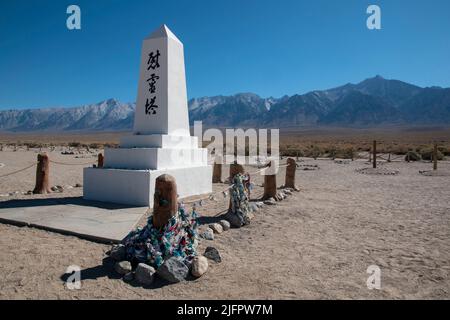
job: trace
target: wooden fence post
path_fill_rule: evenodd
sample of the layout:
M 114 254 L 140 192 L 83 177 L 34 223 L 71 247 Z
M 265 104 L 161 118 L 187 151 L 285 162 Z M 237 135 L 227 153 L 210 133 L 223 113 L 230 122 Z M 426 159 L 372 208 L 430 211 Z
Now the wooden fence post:
M 264 191 L 263 195 L 262 200 L 264 200 L 272 198 L 276 198 L 277 192 L 276 175 L 274 174 L 265 174 L 264 179 Z M 275 164 L 274 161 L 270 161 L 268 165 L 267 164 L 268 169 L 265 170 L 273 170 L 275 173 L 275 169 L 271 167 Z
M 296 161 L 292 158 L 288 158 L 287 161 L 287 166 L 286 170 L 285 183 L 284 187 L 287 188 L 297 189 L 297 187 L 295 185 Z
M 99 153 L 98 156 L 98 163 L 97 167 L 99 168 L 103 168 L 104 162 L 104 157 L 102 153 Z
M 223 158 L 221 155 L 215 154 L 214 160 L 213 173 L 212 179 L 212 183 L 222 183 L 222 168 Z
M 241 165 L 236 162 L 238 161 L 233 161 L 235 162 L 230 165 L 229 176 L 229 181 L 232 182 L 235 175 L 239 173 L 244 174 L 245 172 L 244 167 Z
M 437 170 L 437 164 L 438 148 L 437 143 L 434 143 L 433 154 L 433 170 Z
M 377 143 L 375 139 L 373 142 L 373 147 L 372 151 L 373 153 L 372 158 L 373 164 L 373 168 L 376 168 L 377 166 L 377 150 L 376 152 Z
M 163 174 L 156 178 L 155 184 L 155 188 L 153 208 L 153 224 L 156 228 L 160 228 L 166 225 L 170 219 L 176 214 L 178 210 L 177 187 L 176 183 L 175 178 L 167 174 Z
M 221 174 L 222 176 L 222 164 L 215 161 L 214 163 L 213 172 L 212 183 L 222 183 Z
M 34 194 L 43 194 L 50 193 L 51 189 L 49 183 L 49 160 L 48 155 L 44 153 L 45 154 L 38 154 L 37 159 L 38 160 L 36 172 L 36 182 L 35 187 L 33 191 Z

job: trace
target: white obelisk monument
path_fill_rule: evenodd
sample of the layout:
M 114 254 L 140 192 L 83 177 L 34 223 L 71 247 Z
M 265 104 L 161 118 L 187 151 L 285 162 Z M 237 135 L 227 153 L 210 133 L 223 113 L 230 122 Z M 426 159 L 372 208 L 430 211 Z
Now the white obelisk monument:
M 120 147 L 105 149 L 104 168 L 85 168 L 83 190 L 85 199 L 152 207 L 153 201 L 155 179 L 160 175 L 166 173 L 175 177 L 180 198 L 212 192 L 212 167 L 207 164 L 207 150 L 198 147 L 198 138 L 190 135 L 188 114 L 183 45 L 164 24 L 144 40 L 142 47 L 139 81 L 134 122 L 133 134 L 122 138 L 120 142 Z

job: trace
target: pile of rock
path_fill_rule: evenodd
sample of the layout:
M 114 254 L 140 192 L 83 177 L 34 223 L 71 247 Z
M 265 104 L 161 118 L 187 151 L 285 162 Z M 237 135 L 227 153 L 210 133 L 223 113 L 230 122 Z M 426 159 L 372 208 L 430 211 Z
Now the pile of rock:
M 117 261 L 114 266 L 115 272 L 122 276 L 124 281 L 130 281 L 135 280 L 142 285 L 147 286 L 152 284 L 157 273 L 162 278 L 171 283 L 179 282 L 185 279 L 190 271 L 187 265 L 175 257 L 171 257 L 165 260 L 163 264 L 157 269 L 145 263 L 138 263 L 134 270 L 130 261 L 126 260 L 126 249 L 124 245 L 120 244 L 120 245 L 113 247 L 110 252 L 110 257 Z
M 335 158 L 334 163 L 339 164 L 350 164 L 350 160 L 346 159 L 336 159 Z
M 302 165 L 298 165 L 298 166 L 300 169 L 305 171 L 316 170 L 320 169 L 320 168 L 317 164 L 311 165 L 313 164 L 300 164 Z
M 62 186 L 58 185 L 54 186 L 52 186 L 51 189 L 53 192 L 58 192 L 62 193 L 64 190 L 64 188 Z
M 127 282 L 135 281 L 144 286 L 150 286 L 154 281 L 156 276 L 170 283 L 177 283 L 186 280 L 190 274 L 196 278 L 203 276 L 207 271 L 209 267 L 208 259 L 215 263 L 220 263 L 222 260 L 220 253 L 215 247 L 207 247 L 204 254 L 195 256 L 191 263 L 187 265 L 180 259 L 176 257 L 171 257 L 165 260 L 163 264 L 156 269 L 151 265 L 144 263 L 138 263 L 134 268 L 130 261 L 125 260 L 127 257 L 125 245 L 120 244 L 112 248 L 109 253 L 109 256 L 116 261 L 114 269 L 117 274 L 121 275 L 123 280 Z
M 377 168 L 364 168 L 356 169 L 355 171 L 362 174 L 371 175 L 398 175 L 400 171 L 396 170 L 390 169 L 383 167 L 379 167 Z
M 277 203 L 278 202 L 283 200 L 292 195 L 294 191 L 298 191 L 300 190 L 296 187 L 297 188 L 284 188 L 278 191 L 275 196 L 265 200 L 264 202 L 263 200 L 263 204 L 268 205 L 276 205 Z
M 225 220 L 221 220 L 217 223 L 213 223 L 211 224 L 202 231 L 200 233 L 200 237 L 207 240 L 214 240 L 215 233 L 216 234 L 220 234 L 224 232 L 229 230 L 231 226 L 229 221 Z
M 418 172 L 421 173 L 419 174 L 426 176 L 450 176 L 450 173 L 448 172 L 443 171 L 439 170 L 422 170 Z

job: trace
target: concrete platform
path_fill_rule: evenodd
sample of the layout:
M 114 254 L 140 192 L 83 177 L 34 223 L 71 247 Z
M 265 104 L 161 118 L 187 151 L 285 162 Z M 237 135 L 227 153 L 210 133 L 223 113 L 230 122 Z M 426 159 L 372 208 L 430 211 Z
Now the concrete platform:
M 80 197 L 73 197 L 71 198 L 35 199 L 13 200 L 0 202 L 0 222 L 14 225 L 35 227 L 64 234 L 74 235 L 85 239 L 108 243 L 119 243 L 130 231 L 134 229 L 141 217 L 145 214 L 147 207 L 137 207 L 92 201 L 85 200 Z

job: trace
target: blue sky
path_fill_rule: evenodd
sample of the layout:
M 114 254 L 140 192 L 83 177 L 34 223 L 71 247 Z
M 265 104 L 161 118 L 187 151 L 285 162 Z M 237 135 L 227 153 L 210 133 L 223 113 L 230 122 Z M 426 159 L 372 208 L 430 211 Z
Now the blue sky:
M 52 106 L 73 106 L 96 102 L 113 97 L 125 102 L 136 101 L 140 49 L 142 39 L 165 22 L 185 45 L 188 97 L 234 94 L 240 92 L 254 92 L 264 97 L 290 95 L 359 81 L 378 74 L 424 86 L 437 85 L 450 88 L 450 0 L 392 0 L 386 1 L 344 0 L 290 0 L 180 0 L 176 1 L 74 0 L 1 0 L 0 5 L 0 109 Z M 382 13 L 382 30 L 368 30 L 366 26 L 366 8 L 371 4 L 380 5 Z M 80 5 L 82 30 L 71 31 L 66 28 L 66 9 L 71 4 Z

